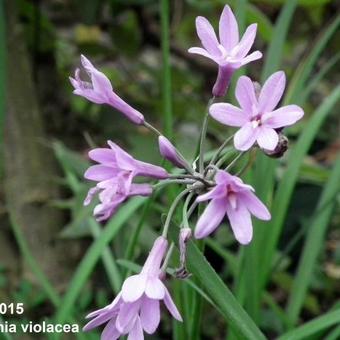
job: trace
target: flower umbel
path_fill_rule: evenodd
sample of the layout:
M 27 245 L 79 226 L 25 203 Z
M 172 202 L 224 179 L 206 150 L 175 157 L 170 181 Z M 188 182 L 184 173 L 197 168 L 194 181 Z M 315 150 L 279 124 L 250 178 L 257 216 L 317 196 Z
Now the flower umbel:
M 285 75 L 283 71 L 278 71 L 269 77 L 262 88 L 258 97 L 256 96 L 254 84 L 249 77 L 243 76 L 238 80 L 236 88 L 236 98 L 240 105 L 240 108 L 230 104 L 224 103 L 217 103 L 212 105 L 209 112 L 212 117 L 223 124 L 242 128 L 235 134 L 234 141 L 235 148 L 242 151 L 249 150 L 256 141 L 262 149 L 273 151 L 276 147 L 279 141 L 279 137 L 275 129 L 281 128 L 287 126 L 292 125 L 302 118 L 304 113 L 302 109 L 296 105 L 287 105 L 275 110 L 283 94 L 285 87 Z
M 74 94 L 84 97 L 90 101 L 99 104 L 106 104 L 111 106 L 122 113 L 131 121 L 136 124 L 143 124 L 144 120 L 144 116 L 138 111 L 132 107 L 123 100 L 115 93 L 109 80 L 102 72 L 98 71 L 86 57 L 82 54 L 81 58 L 81 62 L 84 69 L 90 78 L 91 82 L 87 82 L 80 79 L 80 69 L 76 69 L 74 78 L 69 77 L 70 81 L 74 88 Z
M 241 40 L 239 40 L 239 33 L 237 21 L 229 6 L 227 4 L 224 8 L 219 21 L 219 41 L 210 22 L 205 18 L 200 16 L 196 18 L 196 27 L 197 33 L 201 41 L 203 48 L 197 47 L 190 48 L 188 52 L 202 55 L 212 60 L 217 63 L 219 67 L 218 72 L 218 76 L 212 92 L 215 97 L 224 96 L 230 81 L 231 77 L 235 70 L 250 62 L 262 58 L 262 53 L 258 51 L 248 54 L 254 42 L 257 29 L 257 24 L 250 25 L 246 30 Z
M 220 224 L 225 216 L 227 216 L 236 239 L 242 244 L 247 244 L 251 241 L 253 232 L 252 229 L 251 214 L 262 220 L 269 220 L 271 217 L 269 211 L 257 197 L 253 193 L 254 189 L 249 185 L 244 184 L 241 179 L 226 172 L 219 170 L 215 177 L 216 185 L 212 190 L 207 193 L 197 197 L 198 202 L 210 200 L 210 202 L 199 219 L 196 226 L 195 233 L 195 237 L 199 239 L 203 238 L 212 233 Z
M 167 240 L 162 237 L 158 237 L 155 241 L 150 253 L 144 265 L 140 274 L 129 277 L 124 283 L 121 291 L 112 303 L 104 308 L 91 313 L 86 317 L 93 319 L 84 327 L 84 331 L 90 330 L 102 324 L 107 323 L 102 334 L 102 339 L 108 339 L 113 340 L 117 339 L 122 335 L 129 334 L 128 339 L 133 339 L 137 340 L 144 339 L 143 331 L 149 334 L 155 333 L 160 321 L 160 301 L 162 300 L 172 316 L 179 321 L 183 320 L 173 301 L 169 292 L 160 278 L 162 273 L 160 267 L 167 249 Z

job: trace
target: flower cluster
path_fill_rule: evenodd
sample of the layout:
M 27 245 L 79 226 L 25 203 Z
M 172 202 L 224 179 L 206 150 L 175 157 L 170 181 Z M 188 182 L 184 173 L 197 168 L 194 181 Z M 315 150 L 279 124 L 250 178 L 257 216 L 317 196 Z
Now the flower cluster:
M 81 56 L 81 63 L 91 81 L 83 81 L 80 77 L 80 69 L 76 70 L 74 78 L 70 78 L 75 94 L 83 97 L 97 104 L 107 104 L 124 114 L 131 122 L 143 126 L 157 134 L 160 155 L 179 169 L 174 174 L 170 174 L 162 167 L 137 160 L 112 141 L 108 141 L 108 148 L 97 148 L 89 152 L 89 157 L 98 164 L 91 166 L 84 175 L 86 179 L 97 182 L 89 191 L 83 204 L 89 205 L 96 195 L 100 201 L 94 208 L 94 217 L 99 221 L 104 221 L 110 218 L 122 203 L 131 196 L 147 196 L 169 184 L 183 185 L 185 187 L 173 201 L 163 226 L 162 236 L 158 237 L 140 273 L 126 279 L 120 292 L 111 304 L 87 316 L 92 319 L 83 329 L 88 330 L 106 323 L 101 339 L 115 339 L 128 334 L 128 339 L 144 339 L 143 331 L 149 334 L 155 333 L 160 321 L 160 301 L 163 301 L 169 312 L 176 320 L 183 321 L 164 283 L 168 263 L 174 244 L 168 247 L 167 236 L 173 214 L 181 201 L 185 198 L 183 218 L 179 235 L 180 267 L 174 272 L 177 277 L 184 278 L 189 275 L 185 267 L 186 245 L 193 234 L 196 239 L 207 237 L 224 221 L 228 222 L 236 239 L 240 244 L 245 245 L 251 241 L 253 233 L 252 216 L 262 220 L 270 220 L 271 216 L 266 206 L 256 197 L 254 187 L 244 183 L 239 176 L 250 167 L 254 157 L 254 151 L 261 150 L 267 155 L 280 157 L 287 148 L 287 140 L 282 131 L 284 127 L 292 125 L 302 118 L 304 112 L 299 106 L 291 105 L 276 108 L 284 93 L 286 79 L 283 71 L 279 71 L 271 75 L 261 87 L 246 76 L 241 76 L 237 82 L 235 92 L 239 107 L 223 102 L 216 102 L 217 98 L 225 95 L 235 70 L 250 62 L 260 59 L 263 55 L 258 51 L 248 54 L 255 40 L 257 24 L 250 25 L 240 40 L 237 22 L 229 6 L 225 6 L 219 21 L 219 40 L 209 21 L 201 16 L 196 19 L 197 34 L 204 48 L 194 47 L 189 49 L 189 53 L 195 53 L 212 60 L 218 65 L 217 78 L 212 90 L 212 98 L 209 102 L 208 112 L 204 118 L 199 143 L 199 154 L 194 163 L 186 160 L 177 148 L 153 126 L 145 120 L 144 115 L 129 105 L 115 93 L 109 80 L 102 72 L 98 71 L 86 57 Z M 205 154 L 204 149 L 208 119 L 208 115 L 224 125 L 240 128 L 237 132 L 225 140 L 209 160 Z M 207 206 L 197 221 L 192 234 L 189 221 L 197 206 L 208 201 Z M 249 162 L 237 172 L 232 171 L 240 158 L 250 150 Z M 160 180 L 160 183 L 134 183 L 135 176 Z M 234 150 L 227 144 L 233 139 L 234 143 Z M 196 161 L 200 164 L 197 170 Z

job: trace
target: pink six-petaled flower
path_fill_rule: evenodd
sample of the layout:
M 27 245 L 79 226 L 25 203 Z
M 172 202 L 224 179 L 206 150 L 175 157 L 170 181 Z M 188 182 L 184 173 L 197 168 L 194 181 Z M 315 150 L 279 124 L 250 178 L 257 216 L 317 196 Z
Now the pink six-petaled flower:
M 241 179 L 226 172 L 219 170 L 215 176 L 216 186 L 210 191 L 202 195 L 198 196 L 197 201 L 200 202 L 211 200 L 198 221 L 195 230 L 195 238 L 200 239 L 206 237 L 216 229 L 221 223 L 224 217 L 227 216 L 236 239 L 242 244 L 247 244 L 251 241 L 253 232 L 251 217 L 253 215 L 262 220 L 269 220 L 271 216 L 268 210 L 262 202 L 253 193 L 254 189 L 249 185 L 244 184 Z
M 218 103 L 211 105 L 209 112 L 212 117 L 221 123 L 229 126 L 240 127 L 242 128 L 236 132 L 234 139 L 235 148 L 242 151 L 245 151 L 251 148 L 256 141 L 262 149 L 273 151 L 278 144 L 279 138 L 276 129 L 292 125 L 302 118 L 304 113 L 302 109 L 296 105 L 287 105 L 275 110 L 283 94 L 285 87 L 285 75 L 283 71 L 278 71 L 269 77 L 263 86 L 257 99 L 254 85 L 249 77 L 243 76 L 238 80 L 235 93 L 236 98 L 240 105 L 240 108 L 227 103 Z
M 247 28 L 241 40 L 239 40 L 239 33 L 237 21 L 229 6 L 227 4 L 224 8 L 219 21 L 219 41 L 212 26 L 206 18 L 200 16 L 196 18 L 196 29 L 199 37 L 204 48 L 196 47 L 189 48 L 189 52 L 202 55 L 216 62 L 219 66 L 217 79 L 213 89 L 213 95 L 218 97 L 224 95 L 228 86 L 232 75 L 235 70 L 250 62 L 262 58 L 262 53 L 258 51 L 248 54 L 254 42 L 258 25 L 252 24 Z
M 86 318 L 93 318 L 84 328 L 85 332 L 107 322 L 101 337 L 102 340 L 116 340 L 122 335 L 128 334 L 128 340 L 140 340 L 144 339 L 143 330 L 149 334 L 155 333 L 160 321 L 160 301 L 163 301 L 168 310 L 175 319 L 182 321 L 182 318 L 161 278 L 164 274 L 160 269 L 161 264 L 167 249 L 167 240 L 162 237 L 158 237 L 155 241 L 153 246 L 140 274 L 129 277 L 124 283 L 121 291 L 112 303 L 104 308 L 91 313 Z
M 144 116 L 138 111 L 128 104 L 115 93 L 109 80 L 102 72 L 98 71 L 84 55 L 81 55 L 81 62 L 84 69 L 90 78 L 91 82 L 83 81 L 80 77 L 80 68 L 76 69 L 74 78 L 69 77 L 70 81 L 74 88 L 73 93 L 83 97 L 94 103 L 101 104 L 106 104 L 111 106 L 122 113 L 131 121 L 136 124 L 144 124 Z
M 100 148 L 94 149 L 89 152 L 89 157 L 100 164 L 91 166 L 85 173 L 84 177 L 90 180 L 98 182 L 96 186 L 90 189 L 86 198 L 83 204 L 88 205 L 96 194 L 99 194 L 100 203 L 94 208 L 94 215 L 98 221 L 106 220 L 115 212 L 118 206 L 130 196 L 140 195 L 147 196 L 152 193 L 152 187 L 148 184 L 136 184 L 132 183 L 134 177 L 139 176 L 163 179 L 168 177 L 166 170 L 161 167 L 144 162 L 135 159 L 116 144 L 111 141 L 108 141 L 110 148 Z

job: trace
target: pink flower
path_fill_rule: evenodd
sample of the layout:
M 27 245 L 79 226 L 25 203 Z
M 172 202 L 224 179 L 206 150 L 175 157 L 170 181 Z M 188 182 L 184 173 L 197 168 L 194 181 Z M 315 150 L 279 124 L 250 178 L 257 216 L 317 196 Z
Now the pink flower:
M 113 340 L 117 339 L 122 335 L 129 334 L 128 339 L 133 340 L 144 339 L 143 331 L 149 334 L 155 333 L 160 321 L 160 301 L 162 300 L 173 317 L 182 322 L 181 316 L 176 307 L 167 289 L 160 278 L 161 274 L 160 266 L 167 249 L 167 239 L 158 236 L 140 274 L 129 277 L 124 283 L 121 291 L 112 303 L 104 308 L 91 313 L 86 318 L 94 318 L 84 327 L 84 331 L 87 331 L 107 322 L 108 322 L 102 334 L 101 340 Z
M 129 120 L 136 124 L 143 124 L 144 120 L 144 116 L 140 112 L 133 108 L 123 100 L 115 93 L 109 80 L 102 72 L 98 71 L 84 55 L 81 55 L 81 62 L 91 81 L 87 82 L 80 79 L 80 69 L 76 69 L 74 78 L 69 77 L 70 81 L 74 88 L 74 94 L 84 97 L 90 101 L 99 104 L 108 104 L 124 114 Z
M 199 219 L 195 229 L 195 237 L 198 239 L 204 238 L 213 232 L 220 224 L 225 216 L 227 216 L 236 239 L 242 244 L 248 244 L 252 238 L 252 227 L 251 214 L 262 220 L 269 220 L 271 217 L 269 211 L 257 197 L 253 193 L 254 189 L 250 186 L 243 183 L 241 179 L 226 172 L 219 170 L 215 177 L 216 185 L 212 190 L 205 194 L 198 196 L 197 201 L 200 202 L 210 200 L 210 202 Z
M 85 173 L 84 177 L 90 180 L 98 182 L 96 186 L 90 189 L 86 198 L 83 204 L 88 205 L 96 194 L 99 194 L 100 203 L 94 208 L 94 215 L 98 221 L 102 221 L 108 219 L 116 210 L 118 206 L 130 196 L 140 195 L 147 196 L 152 193 L 152 187 L 148 184 L 136 184 L 132 183 L 134 177 L 139 176 L 144 176 L 154 178 L 163 179 L 168 177 L 167 172 L 161 167 L 139 161 L 135 159 L 116 144 L 111 141 L 108 141 L 110 148 L 100 148 L 94 149 L 89 152 L 89 157 L 100 164 L 91 166 Z
M 180 168 L 186 168 L 187 166 L 186 162 L 183 158 L 177 151 L 173 144 L 165 137 L 163 136 L 159 136 L 158 140 L 159 144 L 159 149 L 162 156 L 176 166 Z
M 239 36 L 238 25 L 236 19 L 228 5 L 227 4 L 224 8 L 219 21 L 219 41 L 212 26 L 206 18 L 200 16 L 196 18 L 196 27 L 197 33 L 204 48 L 196 47 L 190 48 L 188 52 L 202 55 L 216 62 L 219 65 L 218 76 L 212 92 L 214 96 L 224 96 L 230 81 L 232 75 L 235 70 L 250 62 L 262 58 L 262 53 L 258 51 L 248 54 L 254 42 L 257 29 L 257 24 L 253 24 L 248 27 L 241 40 L 239 40 Z
M 273 151 L 276 147 L 279 140 L 278 134 L 275 129 L 292 125 L 302 118 L 304 112 L 298 105 L 288 105 L 275 110 L 275 109 L 283 94 L 285 87 L 285 75 L 283 71 L 278 71 L 269 77 L 263 86 L 258 97 L 256 96 L 254 85 L 249 77 L 243 76 L 239 78 L 236 88 L 236 96 L 241 108 L 225 103 L 219 103 L 213 104 L 210 108 L 210 115 L 215 119 L 223 124 L 242 128 L 235 133 L 234 142 L 235 148 L 242 151 L 245 151 L 252 147 L 255 142 L 263 149 Z

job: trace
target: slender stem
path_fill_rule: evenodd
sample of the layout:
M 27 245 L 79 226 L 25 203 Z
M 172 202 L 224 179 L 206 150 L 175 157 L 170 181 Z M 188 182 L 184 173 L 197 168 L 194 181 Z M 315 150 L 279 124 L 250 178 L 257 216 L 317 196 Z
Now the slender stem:
M 229 152 L 227 152 L 216 162 L 215 166 L 218 168 L 220 167 L 229 156 Z
M 160 4 L 161 20 L 161 30 L 162 66 L 162 89 L 164 120 L 164 128 L 166 135 L 170 138 L 172 138 L 173 119 L 172 114 L 172 99 L 171 76 L 170 54 L 169 23 L 170 12 L 169 9 L 169 0 L 161 0 Z
M 249 155 L 248 161 L 247 162 L 243 167 L 243 168 L 238 171 L 236 175 L 236 176 L 240 176 L 251 167 L 254 162 L 256 158 L 256 149 L 253 149 Z
M 232 168 L 235 163 L 246 153 L 244 152 L 240 152 L 234 159 L 225 169 L 225 171 L 227 171 L 231 168 Z
M 221 153 L 226 146 L 234 136 L 235 135 L 232 135 L 226 139 L 219 148 L 214 155 L 209 164 L 210 165 L 214 164 L 215 162 L 218 158 Z
M 145 121 L 144 120 L 143 125 L 152 132 L 158 135 L 158 136 L 162 136 L 162 134 L 159 130 L 149 123 Z
M 185 189 L 175 198 L 171 206 L 167 215 L 166 222 L 165 220 L 162 236 L 167 239 L 167 235 L 171 220 L 177 206 L 181 200 L 186 194 L 190 192 L 191 189 Z
M 204 169 L 204 148 L 206 136 L 207 128 L 208 125 L 209 111 L 210 106 L 212 105 L 215 99 L 215 96 L 209 100 L 204 118 L 202 126 L 202 129 L 200 137 L 199 157 L 199 172 L 202 173 L 203 173 Z
M 163 263 L 161 269 L 162 272 L 166 272 L 167 267 L 173 251 L 174 249 L 174 243 L 173 241 L 170 245 Z
M 184 225 L 180 227 L 190 228 L 188 220 L 188 207 L 189 203 L 192 198 L 194 194 L 194 193 L 191 192 L 187 197 L 184 204 L 182 214 L 182 223 Z
M 197 181 L 193 179 L 170 179 L 168 180 L 164 180 L 154 185 L 153 184 L 153 189 L 156 190 L 166 185 L 171 184 L 181 184 L 188 185 L 193 184 Z

